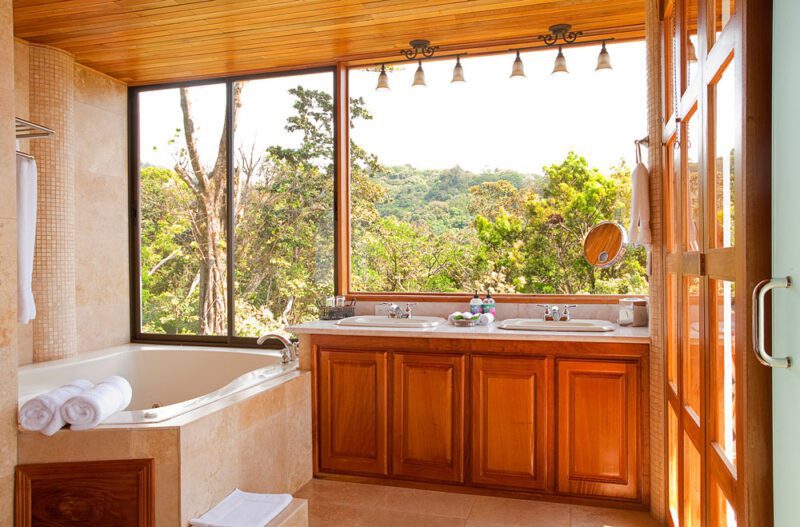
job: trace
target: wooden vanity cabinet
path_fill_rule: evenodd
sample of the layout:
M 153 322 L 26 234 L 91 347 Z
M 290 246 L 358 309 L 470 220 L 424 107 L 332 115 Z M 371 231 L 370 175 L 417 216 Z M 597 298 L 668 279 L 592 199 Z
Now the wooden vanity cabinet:
M 392 474 L 419 479 L 462 483 L 464 479 L 464 369 L 465 357 L 461 355 L 450 355 L 407 353 L 393 353 L 392 404 L 392 462 Z
M 388 475 L 388 434 L 387 411 L 388 400 L 387 365 L 387 353 L 382 351 L 320 350 L 318 360 L 318 416 L 320 455 L 320 469 L 328 471 L 383 475 Z
M 557 491 L 562 493 L 591 496 L 634 499 L 639 496 L 639 392 L 638 369 L 635 363 L 588 360 L 558 360 L 557 364 L 558 380 L 558 466 Z
M 643 439 L 647 434 L 647 344 L 532 341 L 491 341 L 409 338 L 334 337 L 326 335 L 312 338 L 315 417 L 315 472 L 374 476 L 492 488 L 593 500 L 601 504 L 629 503 L 647 506 L 648 492 L 643 463 L 648 459 Z
M 551 403 L 548 399 L 551 393 L 548 363 L 546 358 L 513 358 L 477 355 L 472 357 L 471 391 L 472 395 L 472 461 L 471 480 L 476 484 L 540 490 L 545 490 L 548 485 L 548 471 L 549 430 L 552 420 Z

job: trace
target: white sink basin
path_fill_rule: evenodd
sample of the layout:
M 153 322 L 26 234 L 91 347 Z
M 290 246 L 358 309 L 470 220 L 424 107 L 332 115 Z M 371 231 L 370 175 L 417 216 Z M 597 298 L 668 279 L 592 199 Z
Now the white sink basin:
M 501 329 L 509 330 L 532 331 L 557 331 L 580 332 L 605 332 L 615 330 L 615 325 L 611 322 L 599 320 L 574 319 L 567 321 L 546 321 L 538 319 L 508 319 L 497 325 Z
M 440 317 L 424 316 L 414 316 L 410 318 L 390 318 L 384 315 L 367 315 L 350 317 L 338 321 L 336 324 L 342 326 L 378 327 L 397 328 L 433 328 L 445 323 L 445 319 Z

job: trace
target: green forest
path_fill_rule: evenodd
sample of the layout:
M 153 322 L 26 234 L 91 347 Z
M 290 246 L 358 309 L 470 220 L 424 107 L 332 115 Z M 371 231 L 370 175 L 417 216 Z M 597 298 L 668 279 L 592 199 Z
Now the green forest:
M 333 222 L 333 100 L 329 93 L 299 87 L 291 89 L 294 113 L 286 122 L 286 132 L 302 138 L 297 148 L 274 146 L 261 152 L 245 147 L 236 148 L 234 173 L 227 175 L 224 161 L 227 154 L 223 131 L 215 164 L 206 167 L 200 162 L 189 88 L 179 88 L 183 125 L 168 146 L 176 160 L 172 167 L 141 167 L 141 245 L 142 331 L 146 333 L 191 334 L 226 334 L 227 264 L 225 191 L 229 176 L 234 181 L 234 274 L 235 328 L 237 336 L 253 336 L 280 329 L 286 324 L 317 318 L 319 302 L 333 293 L 334 259 Z M 351 237 L 352 290 L 382 292 L 463 292 L 477 290 L 498 293 L 647 293 L 644 249 L 629 249 L 622 263 L 602 271 L 589 266 L 582 257 L 582 240 L 592 226 L 606 219 L 627 225 L 630 196 L 630 168 L 621 163 L 606 174 L 593 167 L 575 151 L 535 175 L 497 169 L 473 173 L 456 166 L 446 170 L 429 170 L 406 166 L 383 166 L 378 158 L 354 142 L 351 146 Z M 373 117 L 362 99 L 352 99 L 351 128 Z M 234 83 L 234 128 L 240 107 L 242 83 Z

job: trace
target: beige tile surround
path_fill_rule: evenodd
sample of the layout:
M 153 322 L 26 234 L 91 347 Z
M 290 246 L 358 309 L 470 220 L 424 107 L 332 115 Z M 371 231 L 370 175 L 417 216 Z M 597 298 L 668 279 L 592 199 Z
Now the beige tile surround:
M 414 489 L 390 486 L 363 484 L 329 480 L 313 479 L 295 495 L 308 501 L 310 527 L 505 527 L 654 527 L 658 525 L 646 512 L 639 512 L 546 502 Z
M 72 61 L 70 56 L 60 51 L 53 51 L 70 62 L 72 94 L 72 125 L 75 131 L 70 151 L 73 176 L 72 193 L 74 233 L 73 281 L 71 301 L 75 328 L 75 344 L 77 352 L 85 352 L 130 342 L 129 322 L 128 226 L 127 121 L 127 86 L 123 83 Z M 31 70 L 31 56 L 36 53 L 47 52 L 49 48 L 14 39 L 14 80 L 16 96 L 16 115 L 30 119 L 42 105 L 33 100 L 41 90 Z M 18 364 L 33 363 L 34 335 L 33 324 L 18 326 Z M 22 150 L 31 151 L 34 141 L 21 144 Z M 37 117 L 47 121 L 44 115 Z
M 295 492 L 312 478 L 311 429 L 311 373 L 305 372 L 299 376 L 182 426 L 170 428 L 120 429 L 99 429 L 81 432 L 62 430 L 50 438 L 34 433 L 19 433 L 19 464 L 122 459 L 153 458 L 155 462 L 156 492 L 156 527 L 186 526 L 191 518 L 202 514 L 236 488 L 252 492 Z M 301 523 L 286 525 L 303 525 L 302 519 L 294 518 Z
M 15 114 L 13 22 L 12 0 L 0 0 L 0 525 L 13 525 L 13 473 L 17 458 L 16 437 L 17 381 L 16 375 L 17 353 L 17 311 L 16 307 L 17 281 L 16 206 L 15 145 L 13 118 Z

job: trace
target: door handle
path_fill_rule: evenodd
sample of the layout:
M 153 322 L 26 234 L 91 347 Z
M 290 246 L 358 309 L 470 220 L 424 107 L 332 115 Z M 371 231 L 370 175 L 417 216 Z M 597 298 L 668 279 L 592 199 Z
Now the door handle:
M 764 308 L 766 294 L 771 290 L 777 288 L 787 288 L 791 287 L 791 277 L 764 279 L 753 288 L 752 303 L 753 343 L 754 351 L 759 362 L 767 366 L 774 368 L 788 368 L 792 365 L 790 357 L 780 358 L 773 357 L 765 350 L 765 331 Z

